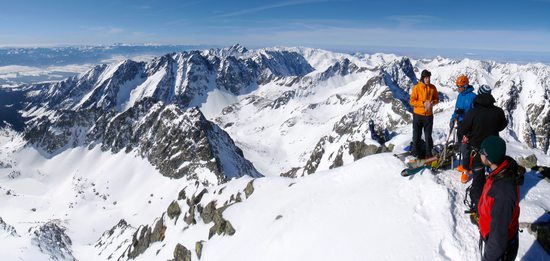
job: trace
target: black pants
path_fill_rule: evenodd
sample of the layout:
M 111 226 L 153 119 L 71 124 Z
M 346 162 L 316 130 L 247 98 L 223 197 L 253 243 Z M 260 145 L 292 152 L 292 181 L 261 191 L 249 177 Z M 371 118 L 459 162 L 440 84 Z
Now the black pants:
M 513 239 L 509 241 L 507 247 L 505 251 L 497 260 L 500 261 L 513 261 L 516 259 L 518 251 L 519 245 L 519 239 L 517 234 Z
M 471 153 L 470 145 L 466 143 L 467 144 L 465 144 L 461 142 L 460 144 L 459 151 L 461 155 L 461 162 L 458 163 L 461 164 L 464 169 L 469 170 L 470 170 L 470 151 Z
M 433 141 L 432 137 L 433 121 L 433 115 L 429 116 L 425 116 L 419 115 L 413 113 L 413 141 L 412 148 L 411 152 L 413 156 L 420 157 L 431 157 L 432 155 Z M 422 130 L 424 133 L 426 145 L 425 152 L 421 147 L 421 141 Z
M 472 183 L 470 191 L 470 195 L 471 209 L 477 212 L 477 208 L 480 197 L 481 197 L 486 180 L 485 173 L 485 166 L 482 164 L 479 153 L 476 154 L 473 160 L 472 168 L 472 172 L 473 176 Z
M 459 163 L 464 169 L 469 170 L 470 170 L 470 157 L 471 147 L 469 143 L 463 144 L 462 142 L 463 134 L 461 131 L 461 127 L 460 129 L 461 122 L 457 122 L 458 126 L 457 127 L 457 145 L 459 149 L 461 160 Z

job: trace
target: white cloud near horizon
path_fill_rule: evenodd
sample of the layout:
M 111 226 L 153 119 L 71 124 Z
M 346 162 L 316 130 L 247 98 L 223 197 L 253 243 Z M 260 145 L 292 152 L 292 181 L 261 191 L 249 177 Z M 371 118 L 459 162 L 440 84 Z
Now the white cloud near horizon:
M 285 45 L 294 46 L 299 45 L 306 46 L 310 45 L 317 46 L 321 45 L 330 46 L 377 46 L 450 49 L 470 49 L 504 51 L 521 51 L 550 52 L 550 31 L 534 30 L 530 31 L 522 30 L 495 30 L 485 29 L 441 30 L 413 29 L 363 28 L 349 28 L 328 27 L 324 28 L 280 31 L 274 32 L 249 32 L 238 37 L 228 36 L 215 39 L 211 39 L 223 43 L 227 43 L 239 41 L 257 45 Z
M 124 30 L 120 28 L 111 28 L 107 31 L 111 34 L 118 34 L 124 32 Z
M 424 15 L 395 15 L 393 16 L 388 16 L 387 19 L 391 20 L 396 21 L 398 22 L 400 26 L 412 26 L 429 22 L 436 21 L 438 18 L 434 16 Z

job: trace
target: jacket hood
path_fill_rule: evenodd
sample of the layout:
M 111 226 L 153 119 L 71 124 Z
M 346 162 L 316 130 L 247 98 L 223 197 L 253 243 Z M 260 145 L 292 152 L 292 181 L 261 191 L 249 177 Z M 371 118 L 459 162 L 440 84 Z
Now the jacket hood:
M 474 90 L 473 86 L 469 85 L 467 87 L 462 93 L 465 94 L 473 92 Z
M 487 107 L 491 107 L 495 105 L 493 104 L 496 102 L 494 98 L 491 94 L 485 93 L 483 94 L 478 94 L 474 100 L 474 107 L 479 106 Z
M 460 93 L 458 94 L 461 95 L 461 96 L 466 95 L 473 92 L 474 90 L 473 86 L 469 85 L 468 84 L 467 88 Z
M 494 181 L 495 180 L 499 180 L 505 178 L 510 178 L 515 179 L 516 182 L 521 185 L 523 184 L 524 174 L 526 170 L 525 168 L 521 166 L 512 158 L 508 156 L 505 156 L 505 160 L 502 164 L 506 164 L 501 171 L 500 171 L 493 176 Z

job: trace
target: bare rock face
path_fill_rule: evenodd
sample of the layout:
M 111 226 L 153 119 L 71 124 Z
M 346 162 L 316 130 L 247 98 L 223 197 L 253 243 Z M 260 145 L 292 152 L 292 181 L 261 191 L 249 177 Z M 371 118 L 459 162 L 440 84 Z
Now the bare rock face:
M 178 204 L 177 201 L 173 201 L 169 206 L 167 210 L 167 214 L 170 219 L 177 219 L 181 213 L 181 209 Z
M 198 258 L 200 259 L 202 255 L 202 253 L 204 241 L 198 241 L 197 243 L 196 241 L 195 247 L 195 251 Z
M 71 239 L 65 234 L 65 228 L 60 225 L 60 222 L 54 220 L 48 222 L 41 226 L 35 229 L 31 229 L 32 233 L 32 243 L 38 247 L 42 253 L 46 254 L 53 260 L 76 260 L 73 255 L 71 247 L 72 243 Z
M 113 257 L 122 255 L 124 251 L 124 246 L 131 244 L 132 236 L 135 233 L 136 229 L 128 224 L 123 218 L 117 224 L 110 229 L 103 233 L 101 237 L 97 240 L 94 246 L 98 251 L 99 256 L 105 259 L 111 260 Z
M 211 122 L 207 120 L 197 107 L 183 111 L 174 105 L 166 105 L 149 100 L 144 100 L 128 110 L 115 116 L 113 112 L 102 113 L 94 108 L 76 112 L 70 111 L 58 113 L 59 117 L 52 118 L 46 117 L 35 120 L 31 128 L 25 134 L 26 139 L 50 153 L 54 154 L 66 148 L 87 145 L 92 147 L 100 144 L 102 150 L 115 152 L 137 150 L 139 154 L 150 161 L 165 176 L 176 178 L 199 179 L 194 172 L 198 169 L 204 169 L 211 173 L 210 178 L 199 181 L 205 184 L 221 184 L 231 178 L 246 175 L 257 177 L 261 176 L 251 163 L 245 159 L 243 153 L 234 143 L 227 133 Z
M 523 167 L 529 169 L 535 167 L 537 164 L 537 159 L 535 155 L 533 154 L 526 157 L 520 157 L 516 160 L 518 160 L 518 164 Z
M 96 66 L 81 76 L 76 76 L 60 82 L 29 85 L 22 88 L 26 94 L 24 111 L 33 118 L 27 122 L 28 128 L 24 136 L 32 144 L 54 155 L 70 147 L 100 145 L 103 150 L 115 152 L 136 150 L 158 168 L 163 175 L 176 178 L 198 179 L 194 171 L 205 168 L 212 174 L 208 179 L 199 180 L 205 184 L 220 184 L 231 178 L 247 175 L 254 177 L 262 176 L 245 157 L 242 152 L 222 129 L 207 120 L 196 107 L 206 101 L 209 92 L 218 89 L 239 95 L 251 92 L 260 85 L 285 77 L 302 77 L 314 70 L 301 55 L 295 52 L 281 50 L 277 51 L 266 50 L 250 51 L 240 45 L 228 48 L 167 54 L 147 62 L 124 61 L 116 64 Z
M 136 257 L 145 252 L 152 243 L 164 240 L 166 228 L 167 228 L 164 222 L 164 215 L 159 219 L 157 220 L 153 228 L 149 227 L 148 225 L 142 226 L 135 232 L 133 236 L 132 243 L 120 258 L 128 257 L 126 258 L 131 259 Z
M 5 235 L 13 237 L 19 237 L 15 228 L 12 226 L 8 224 L 0 217 L 0 235 Z
M 186 247 L 178 243 L 175 248 L 174 251 L 174 259 L 170 260 L 173 261 L 191 261 L 191 251 L 186 248 Z

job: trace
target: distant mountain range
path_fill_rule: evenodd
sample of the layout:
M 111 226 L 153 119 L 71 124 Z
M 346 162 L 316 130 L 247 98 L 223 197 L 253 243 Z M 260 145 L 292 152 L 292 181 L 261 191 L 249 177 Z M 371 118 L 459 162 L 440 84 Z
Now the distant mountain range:
M 388 154 L 362 159 L 370 155 L 402 149 L 411 139 L 410 91 L 422 69 L 429 69 L 442 101 L 435 108 L 434 138 L 437 144 L 444 140 L 457 95 L 454 82 L 458 75 L 467 74 L 476 90 L 482 83 L 491 85 L 498 105 L 503 108 L 510 123 L 502 133 L 515 155 L 534 154 L 546 163 L 550 154 L 550 67 L 542 64 L 517 65 L 466 59 L 456 60 L 445 58 L 417 59 L 389 54 L 345 54 L 310 48 L 269 48 L 250 50 L 238 44 L 232 47 L 172 52 L 141 61 L 126 59 L 112 63 L 95 65 L 85 72 L 60 81 L 25 84 L 0 89 L 0 124 L 17 126 L 20 132 L 2 131 L 0 157 L 2 180 L 0 196 L 9 198 L 9 221 L 0 220 L 1 233 L 13 244 L 24 248 L 34 242 L 29 253 L 14 253 L 17 257 L 46 254 L 58 260 L 97 256 L 103 260 L 154 259 L 158 255 L 165 259 L 192 255 L 201 256 L 203 243 L 215 247 L 217 241 L 235 234 L 241 243 L 262 233 L 242 234 L 249 224 L 272 228 L 284 223 L 280 231 L 288 230 L 304 215 L 292 216 L 302 208 L 318 210 L 329 216 L 355 210 L 355 204 L 364 204 L 362 214 L 369 212 L 362 197 L 374 196 L 363 187 L 368 185 L 379 195 L 391 190 L 387 198 L 400 207 L 411 208 L 420 225 L 426 220 L 425 214 L 463 215 L 463 209 L 454 205 L 463 200 L 463 194 L 440 186 L 462 186 L 449 175 L 419 177 L 430 190 L 421 192 L 397 174 L 401 162 Z M 441 205 L 452 211 L 419 210 L 436 191 Z M 402 187 L 421 196 L 408 203 L 402 200 Z M 441 226 L 456 229 L 456 217 L 444 216 Z M 255 199 L 247 200 L 255 190 L 268 199 L 260 206 Z M 339 169 L 303 179 L 275 178 L 279 176 L 297 178 L 332 169 Z M 328 204 L 330 211 L 316 209 L 316 204 Z M 372 136 L 376 134 L 387 140 L 384 145 Z M 461 230 L 468 232 L 468 224 L 459 221 Z M 32 222 L 14 222 L 19 218 L 27 216 Z M 475 250 L 468 250 L 466 259 L 476 255 Z M 379 183 L 373 183 L 366 174 L 376 177 Z M 359 201 L 348 201 L 347 192 Z M 326 196 L 317 192 L 328 188 Z M 400 186 L 386 190 L 388 184 Z M 204 249 L 210 256 L 218 253 Z M 178 241 L 184 234 L 187 242 Z M 73 248 L 71 236 L 78 244 Z M 278 229 L 273 238 L 280 238 Z M 530 180 L 540 180 L 532 174 Z

